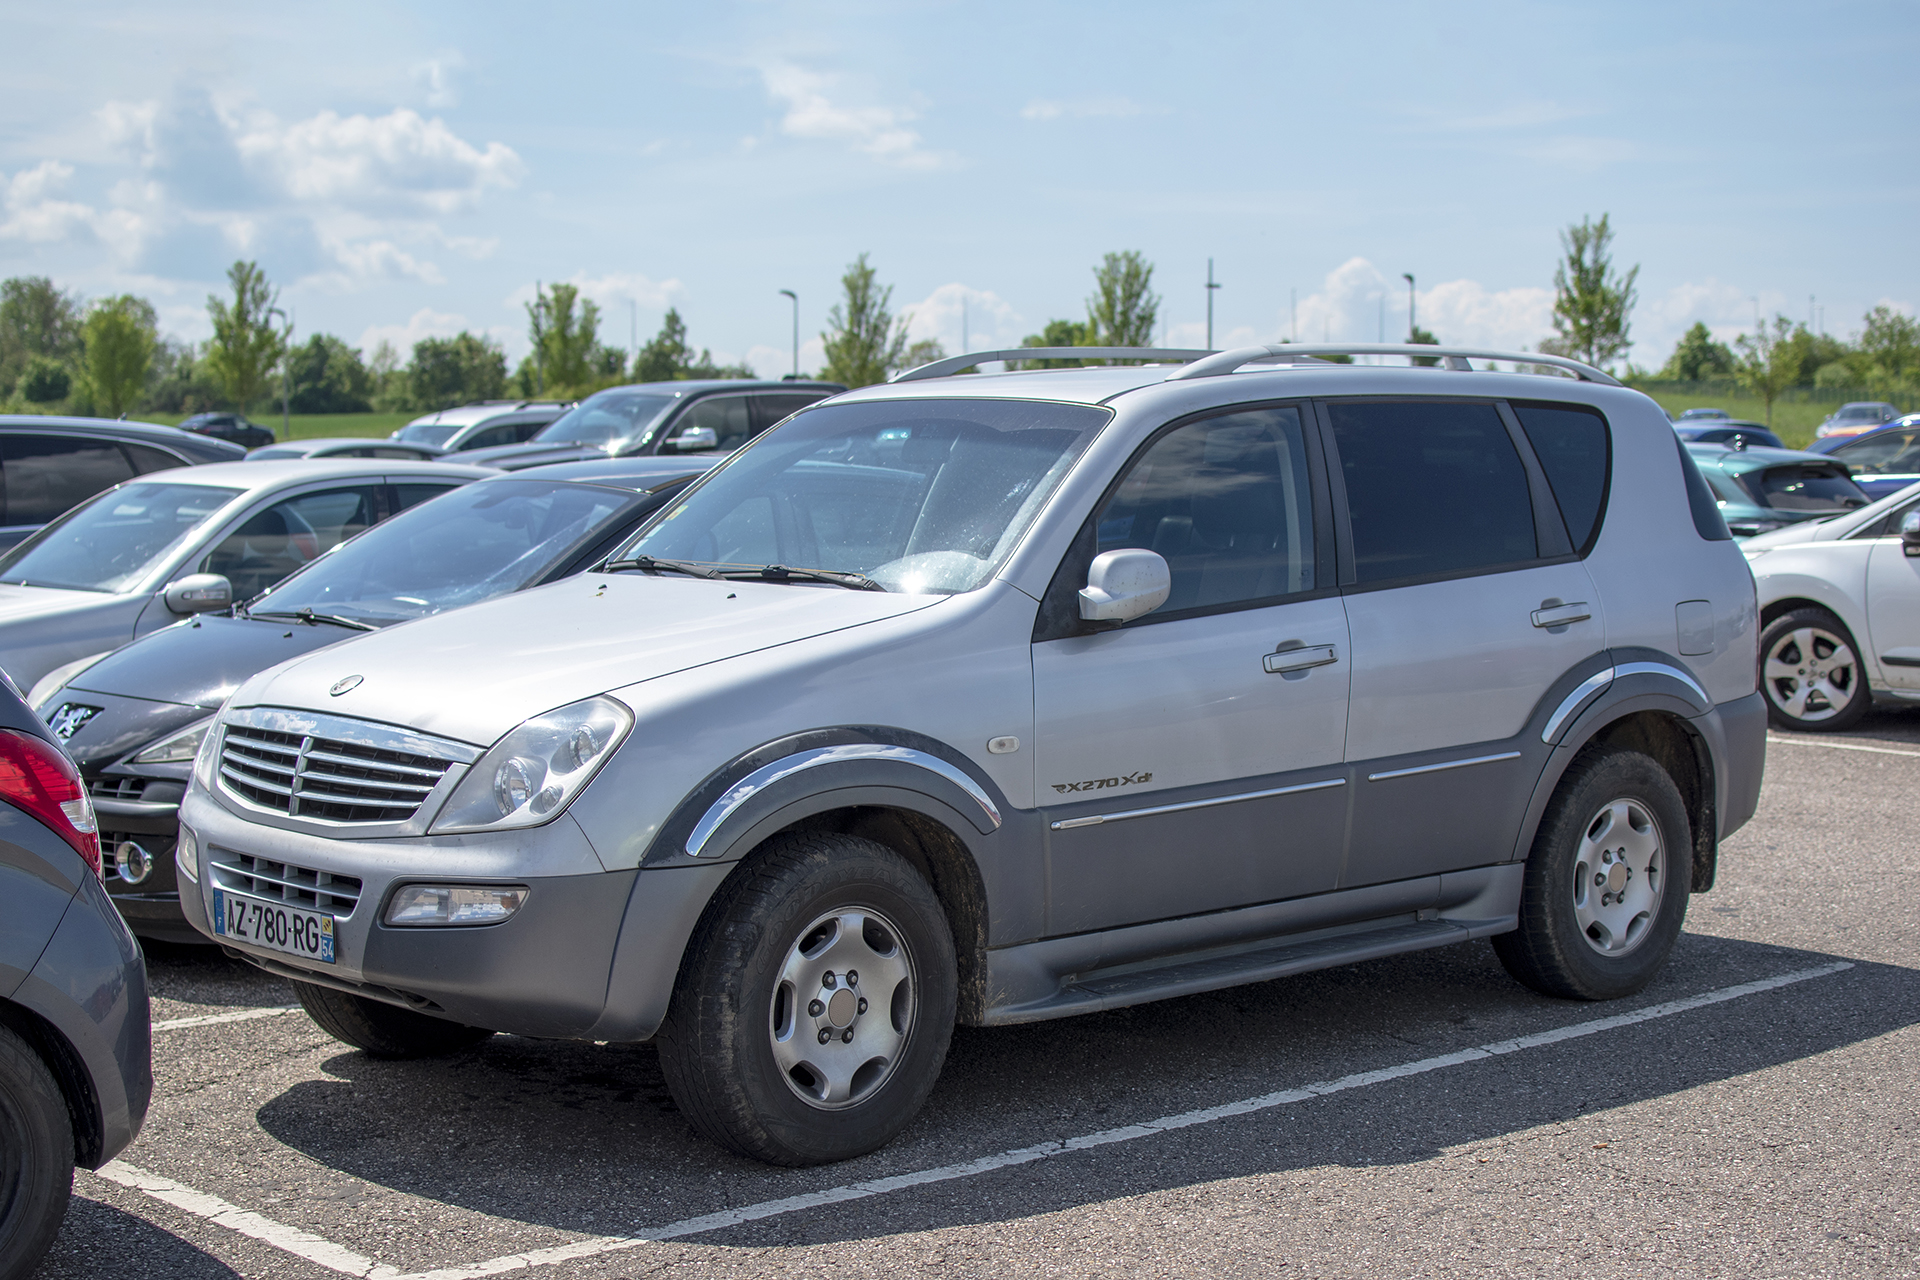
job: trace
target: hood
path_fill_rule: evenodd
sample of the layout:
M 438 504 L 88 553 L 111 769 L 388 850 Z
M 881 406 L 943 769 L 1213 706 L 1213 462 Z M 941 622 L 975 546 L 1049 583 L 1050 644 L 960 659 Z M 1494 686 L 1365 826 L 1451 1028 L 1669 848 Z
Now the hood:
M 266 705 L 299 708 L 380 721 L 485 747 L 529 717 L 575 701 L 687 669 L 928 608 L 945 599 L 814 586 L 712 581 L 687 578 L 589 574 L 363 635 L 270 671 L 243 686 L 233 700 L 236 706 Z M 330 689 L 351 675 L 362 682 L 336 696 Z
M 115 593 L 6 584 L 0 584 L 0 627 L 12 622 L 86 611 L 104 604 L 124 602 L 125 596 Z M 5 650 L 4 631 L 0 631 L 0 650 Z
M 161 629 L 114 652 L 73 678 L 67 689 L 215 709 L 245 680 L 273 665 L 360 634 L 329 625 L 314 626 L 210 615 Z
M 572 443 L 527 443 L 461 451 L 446 458 L 468 464 L 512 470 L 551 463 L 608 458 L 610 454 L 597 446 Z

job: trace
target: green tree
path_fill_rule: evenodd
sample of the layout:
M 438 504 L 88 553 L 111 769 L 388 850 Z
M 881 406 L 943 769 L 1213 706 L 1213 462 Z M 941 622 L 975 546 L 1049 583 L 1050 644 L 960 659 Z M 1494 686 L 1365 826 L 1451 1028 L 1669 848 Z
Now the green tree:
M 821 334 L 827 359 L 819 376 L 824 380 L 841 383 L 852 388 L 884 382 L 890 373 L 904 366 L 907 344 L 907 318 L 894 319 L 889 310 L 893 287 L 879 288 L 866 254 L 862 252 L 841 279 L 845 297 L 828 313 L 828 329 Z
M 1730 377 L 1735 369 L 1735 358 L 1731 348 L 1714 340 L 1705 322 L 1696 322 L 1682 337 L 1669 359 L 1659 372 L 1659 377 L 1667 380 L 1690 381 Z
M 526 304 L 537 393 L 549 396 L 584 393 L 592 389 L 595 354 L 599 347 L 598 330 L 601 309 L 590 299 L 581 299 L 577 285 L 557 283 L 549 288 L 537 287 L 535 301 Z
M 72 388 L 71 373 L 66 363 L 52 356 L 37 354 L 29 358 L 18 380 L 18 393 L 30 403 L 44 405 L 56 403 L 67 398 Z
M 288 354 L 291 411 L 303 414 L 332 414 L 366 412 L 371 409 L 375 388 L 374 377 L 362 360 L 360 352 L 335 335 L 315 334 Z
M 1763 400 L 1767 425 L 1771 426 L 1772 404 L 1782 391 L 1796 384 L 1799 378 L 1799 358 L 1792 342 L 1794 325 L 1784 316 L 1777 315 L 1770 326 L 1762 323 L 1752 335 L 1742 334 L 1736 339 L 1735 346 L 1739 354 L 1734 374 L 1741 385 Z
M 1541 351 L 1573 357 L 1596 367 L 1606 367 L 1631 344 L 1628 317 L 1636 301 L 1637 264 L 1623 276 L 1614 272 L 1610 250 L 1613 233 L 1606 213 L 1596 224 L 1585 218 L 1561 234 L 1564 257 L 1554 276 L 1556 296 L 1553 319 L 1556 336 L 1541 343 Z
M 709 349 L 703 349 L 696 353 L 688 341 L 685 323 L 676 309 L 669 308 L 660 331 L 641 348 L 633 362 L 630 377 L 632 382 L 657 382 L 673 380 L 751 378 L 758 376 L 746 365 L 716 365 Z
M 1152 265 L 1137 251 L 1105 254 L 1101 266 L 1095 267 L 1096 292 L 1087 299 L 1089 345 L 1132 347 L 1150 347 L 1162 300 L 1151 291 Z
M 1093 324 L 1069 320 L 1051 320 L 1040 333 L 1026 336 L 1021 343 L 1026 347 L 1052 348 L 1095 345 Z M 1044 368 L 1071 367 L 1083 362 L 1063 359 L 1042 359 L 1017 363 L 1024 368 Z
M 79 356 L 82 310 L 78 298 L 59 289 L 47 277 L 16 277 L 0 283 L 0 396 L 13 387 L 33 356 L 45 356 L 61 362 L 72 362 Z
M 1920 381 L 1920 322 L 1881 304 L 1865 315 L 1865 327 L 1855 346 L 1850 363 L 1858 369 L 1860 385 L 1884 386 L 1891 390 L 1907 388 Z
M 206 305 L 215 331 L 204 358 L 210 373 L 223 389 L 229 404 L 242 413 L 259 398 L 287 348 L 286 333 L 274 324 L 271 314 L 278 296 L 256 263 L 236 260 L 227 273 L 234 294 L 231 304 L 211 294 Z
M 495 341 L 464 331 L 450 338 L 427 338 L 415 344 L 405 381 L 411 408 L 420 411 L 433 411 L 482 400 L 503 398 L 506 391 L 506 363 L 504 354 Z
M 1410 327 L 1409 342 L 1413 344 L 1428 345 L 1439 345 L 1439 340 L 1432 332 L 1416 324 Z M 1438 365 L 1438 358 L 1422 357 L 1413 357 L 1411 363 L 1417 366 L 1430 367 Z
M 146 387 L 157 344 L 157 322 L 153 306 L 145 300 L 128 294 L 96 301 L 83 326 L 84 368 L 97 412 L 110 417 L 121 416 L 136 404 Z

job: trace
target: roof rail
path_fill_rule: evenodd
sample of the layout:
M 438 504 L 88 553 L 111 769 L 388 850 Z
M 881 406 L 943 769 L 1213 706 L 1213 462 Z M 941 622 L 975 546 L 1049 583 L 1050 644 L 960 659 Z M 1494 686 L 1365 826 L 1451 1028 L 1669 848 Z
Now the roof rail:
M 1043 359 L 1072 360 L 1093 358 L 1186 363 L 1216 355 L 1209 350 L 1101 346 L 1097 347 L 1028 347 L 976 352 L 942 359 L 898 373 L 889 381 L 902 382 L 942 377 L 984 362 Z
M 1542 365 L 1566 370 L 1580 380 L 1610 386 L 1623 385 L 1616 379 L 1598 368 L 1560 356 L 1530 352 L 1509 352 L 1477 348 L 1418 344 L 1327 344 L 1266 344 L 1235 349 L 1206 356 L 1167 376 L 1167 381 L 1203 378 L 1231 373 L 1249 363 L 1293 357 L 1321 357 L 1331 355 L 1401 355 L 1417 358 L 1437 358 L 1447 369 L 1470 370 L 1469 358 L 1505 361 L 1523 365 Z

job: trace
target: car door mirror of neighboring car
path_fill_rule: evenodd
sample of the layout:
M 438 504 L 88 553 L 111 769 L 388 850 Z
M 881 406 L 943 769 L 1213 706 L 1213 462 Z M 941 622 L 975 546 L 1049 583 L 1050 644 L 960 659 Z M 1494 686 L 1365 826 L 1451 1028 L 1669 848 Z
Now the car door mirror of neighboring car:
M 1157 553 L 1142 549 L 1119 549 L 1096 555 L 1088 569 L 1088 586 L 1078 593 L 1080 617 L 1087 621 L 1124 623 L 1149 613 L 1167 600 L 1171 590 L 1171 572 L 1166 560 Z
M 169 610 L 177 614 L 188 615 L 226 609 L 231 606 L 233 593 L 229 579 L 223 575 L 208 573 L 188 575 L 168 585 L 164 592 L 164 603 Z
M 1920 557 L 1920 509 L 1908 512 L 1902 517 L 1899 528 L 1904 554 L 1909 557 Z
M 669 442 L 673 450 L 681 452 L 691 452 L 717 449 L 719 444 L 717 432 L 712 427 L 696 426 L 684 429 Z

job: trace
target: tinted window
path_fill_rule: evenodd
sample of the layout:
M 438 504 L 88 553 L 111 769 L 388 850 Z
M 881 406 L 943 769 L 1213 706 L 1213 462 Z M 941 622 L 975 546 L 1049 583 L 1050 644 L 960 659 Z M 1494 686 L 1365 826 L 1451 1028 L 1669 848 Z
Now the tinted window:
M 1833 456 L 1845 463 L 1857 473 L 1869 475 L 1895 475 L 1912 473 L 1920 469 L 1920 430 L 1889 430 L 1833 451 Z
M 1362 584 L 1461 572 L 1524 561 L 1537 555 L 1531 500 L 1523 466 L 1497 410 L 1490 404 L 1447 402 L 1335 403 L 1328 406 L 1344 481 L 1354 549 L 1356 580 Z
M 1172 592 L 1156 617 L 1185 609 L 1263 600 L 1315 587 L 1311 500 L 1300 414 L 1294 407 L 1278 407 L 1237 413 L 1187 424 L 1159 439 L 1135 462 L 1096 519 L 1096 552 L 1140 547 L 1162 555 L 1172 571 Z
M 1707 540 L 1731 540 L 1731 535 L 1719 506 L 1700 469 L 1684 444 L 1676 436 L 1675 443 L 1683 475 L 1692 520 L 1700 537 Z
M 510 424 L 502 424 L 485 428 L 462 442 L 459 446 L 460 451 L 508 445 L 521 442 L 521 437 L 514 426 Z
M 681 435 L 688 431 L 704 427 L 714 431 L 718 442 L 715 447 L 720 450 L 732 450 L 743 444 L 754 434 L 748 396 L 717 396 L 695 402 L 670 427 L 670 439 Z
M 827 393 L 821 392 L 764 395 L 752 397 L 756 414 L 756 432 L 768 429 L 788 416 L 824 398 Z
M 405 510 L 423 502 L 442 495 L 459 486 L 446 483 L 405 483 L 392 486 L 395 497 L 395 512 Z
M 1609 438 L 1606 420 L 1596 411 L 1562 405 L 1513 403 L 1514 410 L 1543 469 L 1560 508 L 1573 547 L 1585 549 L 1597 530 L 1608 485 Z
M 465 425 L 457 422 L 412 422 L 401 429 L 396 438 L 406 441 L 435 445 L 445 445 L 449 439 Z
M 547 423 L 539 419 L 515 423 L 513 429 L 513 443 L 519 443 L 524 442 L 536 436 Z
M 77 504 L 134 476 L 134 471 L 116 441 L 81 436 L 0 434 L 0 471 L 4 474 L 5 522 L 10 525 L 36 525 L 46 523 Z
M 1760 505 L 1775 509 L 1797 511 L 1828 511 L 1859 508 L 1871 500 L 1849 477 L 1827 468 L 1815 466 L 1788 466 L 1747 473 L 1739 477 L 1741 483 Z
M 100 497 L 44 529 L 0 559 L 0 580 L 114 592 L 137 582 L 159 566 L 172 551 L 236 497 L 240 490 L 202 485 L 147 481 L 133 483 Z
M 225 575 L 231 582 L 235 600 L 247 600 L 377 521 L 376 486 L 362 485 L 310 493 L 281 501 L 253 514 L 227 536 L 204 558 L 199 571 Z
M 122 442 L 122 446 L 137 473 L 143 474 L 187 465 L 179 458 L 161 449 L 131 442 Z

